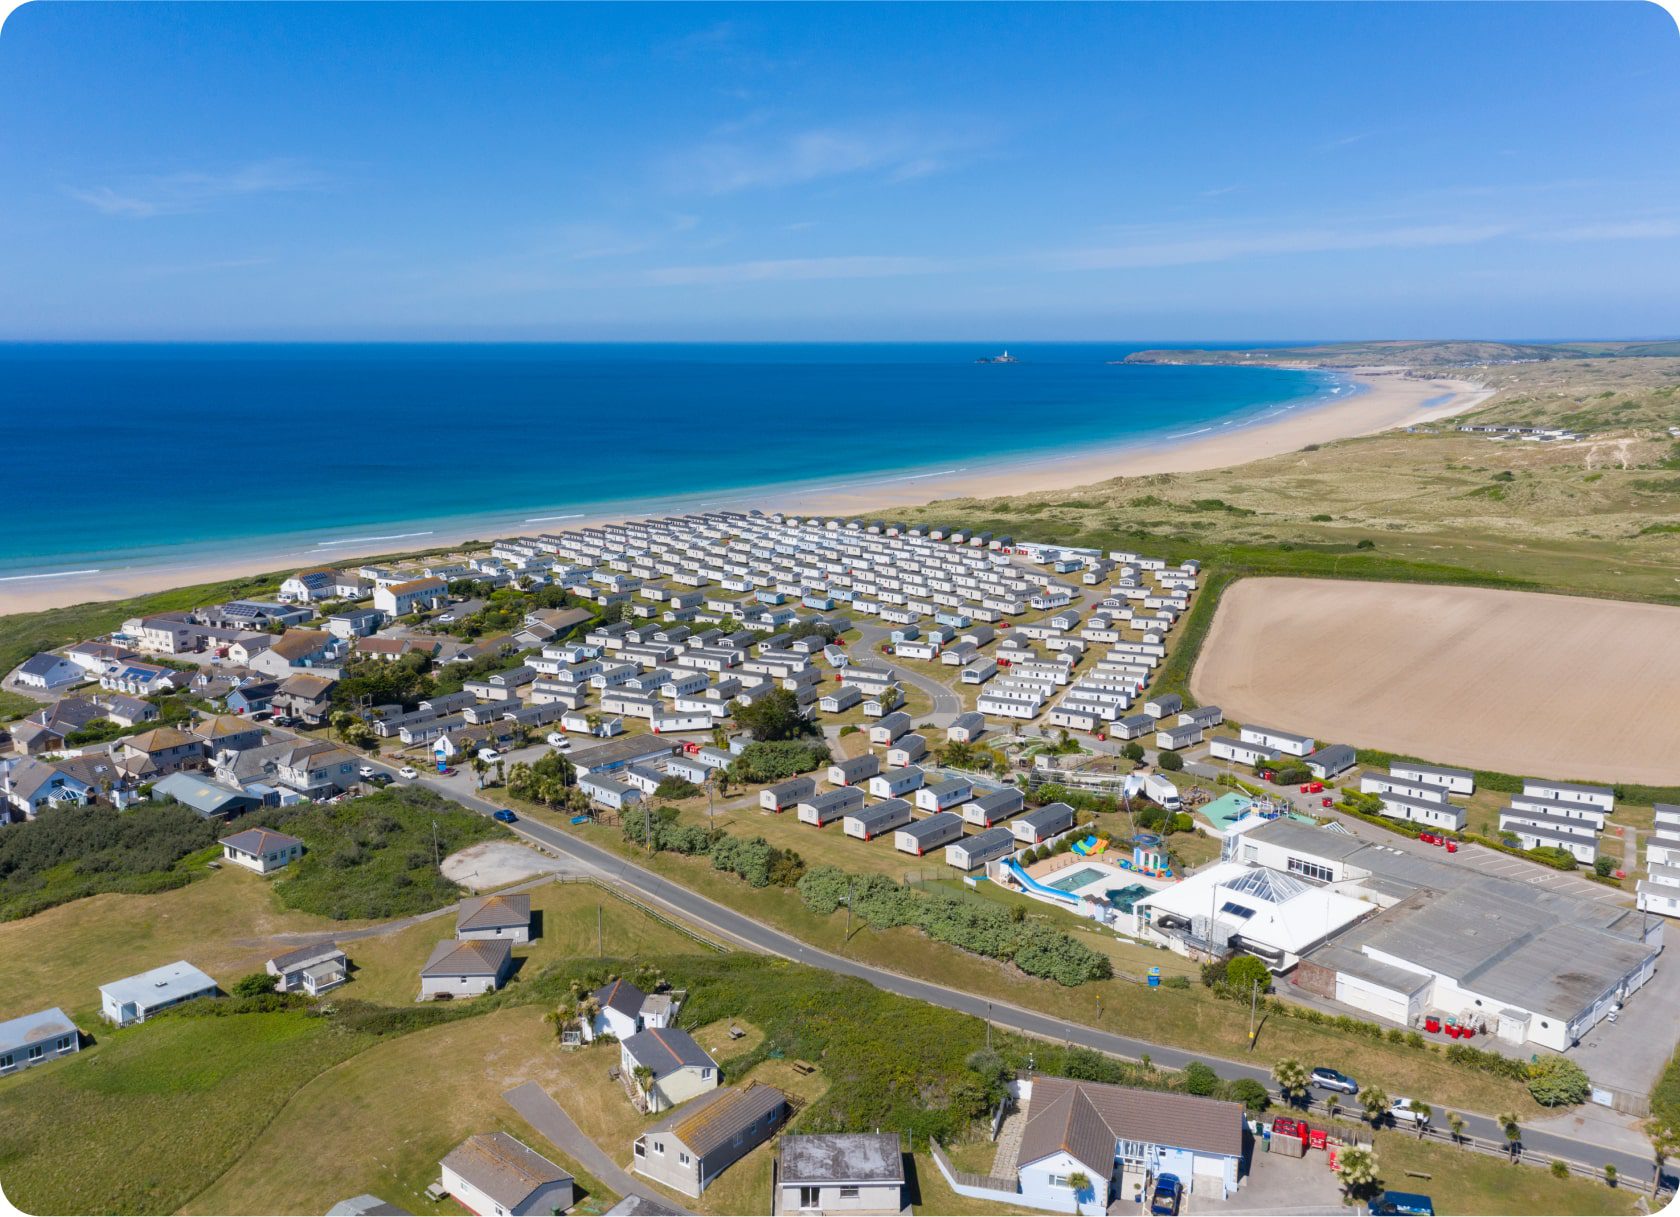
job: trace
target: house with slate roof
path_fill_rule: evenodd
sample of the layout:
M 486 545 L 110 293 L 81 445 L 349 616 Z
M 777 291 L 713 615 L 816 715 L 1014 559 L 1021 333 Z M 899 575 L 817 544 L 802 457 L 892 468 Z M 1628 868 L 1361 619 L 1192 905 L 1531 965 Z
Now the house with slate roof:
M 512 943 L 527 943 L 530 939 L 532 916 L 529 894 L 514 893 L 464 899 L 459 905 L 455 937 L 461 940 L 502 939 Z
M 574 1203 L 574 1179 L 569 1173 L 507 1133 L 475 1134 L 453 1150 L 440 1162 L 442 1189 L 472 1213 L 502 1217 L 525 1217 L 538 1214 L 547 1215 L 568 1211 Z
M 420 972 L 422 998 L 476 996 L 499 989 L 511 974 L 513 961 L 510 942 L 506 940 L 452 940 L 438 942 Z
M 719 1089 L 688 1103 L 637 1137 L 632 1146 L 632 1170 L 686 1195 L 696 1198 L 728 1167 L 767 1140 L 785 1123 L 791 1111 L 785 1093 L 757 1082 L 743 1086 Z
M 661 1112 L 718 1087 L 721 1078 L 716 1063 L 687 1032 L 674 1027 L 648 1029 L 631 1036 L 621 1042 L 621 1068 L 625 1076 L 633 1080 L 648 1113 Z M 638 1069 L 648 1070 L 645 1080 L 636 1074 Z
M 263 828 L 252 828 L 219 840 L 224 859 L 260 874 L 266 874 L 282 868 L 303 855 L 304 850 L 303 841 L 290 835 Z

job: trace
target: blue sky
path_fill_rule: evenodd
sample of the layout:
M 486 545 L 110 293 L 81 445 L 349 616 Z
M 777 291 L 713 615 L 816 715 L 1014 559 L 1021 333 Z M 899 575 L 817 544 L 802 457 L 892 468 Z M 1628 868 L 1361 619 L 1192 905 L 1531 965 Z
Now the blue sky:
M 1680 334 L 1680 33 L 1663 9 L 1631 3 L 1092 5 L 491 5 L 47 4 L 13 12 L 0 39 L 0 338 L 1040 339 L 1241 340 L 1394 336 L 1581 337 Z

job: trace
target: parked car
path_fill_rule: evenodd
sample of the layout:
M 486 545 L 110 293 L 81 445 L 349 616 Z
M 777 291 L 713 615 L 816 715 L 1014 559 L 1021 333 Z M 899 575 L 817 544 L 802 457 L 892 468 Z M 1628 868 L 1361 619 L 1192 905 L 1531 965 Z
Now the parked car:
M 373 778 L 378 771 L 371 765 L 364 764 L 359 767 L 358 773 L 361 778 L 366 779 Z
M 391 785 L 395 780 L 388 774 L 380 772 L 376 772 L 365 780 L 368 785 L 377 788 L 382 788 Z
M 298 725 L 298 720 L 289 715 L 279 714 L 275 714 L 272 719 L 273 725 L 284 728 L 289 728 Z
M 1183 1192 L 1182 1184 L 1174 1174 L 1164 1173 L 1156 1178 L 1155 1185 L 1151 1196 L 1149 1212 L 1153 1215 L 1164 1215 L 1164 1217 L 1175 1217 L 1179 1213 Z
M 1422 1124 L 1427 1125 L 1428 1117 L 1419 1113 L 1414 1106 L 1413 1100 L 1405 1097 L 1397 1097 L 1392 1100 L 1389 1113 L 1391 1119 L 1395 1124 L 1404 1123 L 1414 1125 Z
M 562 731 L 556 731 L 548 734 L 545 738 L 547 744 L 556 749 L 563 750 L 570 747 L 570 738 Z
M 1326 1067 L 1319 1067 L 1312 1070 L 1310 1081 L 1314 1086 L 1355 1096 L 1360 1089 L 1356 1080 L 1335 1069 Z
M 518 817 L 512 810 L 503 808 L 492 813 L 492 819 L 502 823 L 511 824 L 517 822 Z
M 418 772 L 413 766 L 404 766 L 398 770 L 400 777 L 411 780 L 418 777 Z
M 503 758 L 500 753 L 493 748 L 486 747 L 478 750 L 476 754 L 477 758 L 489 763 L 493 763 Z

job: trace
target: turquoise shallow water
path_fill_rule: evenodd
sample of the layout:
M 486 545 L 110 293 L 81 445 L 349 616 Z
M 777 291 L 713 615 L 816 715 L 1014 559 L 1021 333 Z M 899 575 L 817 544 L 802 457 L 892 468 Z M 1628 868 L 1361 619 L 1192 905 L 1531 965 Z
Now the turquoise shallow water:
M 879 475 L 942 472 L 990 461 L 1184 437 L 1326 400 L 1347 387 L 1327 374 L 1267 369 L 1111 364 L 1138 347 L 1121 344 L 1035 344 L 1016 350 L 1017 364 L 978 364 L 998 349 L 964 344 L 629 345 L 16 345 L 0 346 L 0 416 L 10 472 L 0 485 L 0 580 L 53 572 L 170 563 L 288 547 L 328 558 L 338 544 L 390 549 L 419 546 L 439 523 L 473 520 L 505 532 L 564 527 L 564 518 L 592 509 L 786 483 L 847 484 Z

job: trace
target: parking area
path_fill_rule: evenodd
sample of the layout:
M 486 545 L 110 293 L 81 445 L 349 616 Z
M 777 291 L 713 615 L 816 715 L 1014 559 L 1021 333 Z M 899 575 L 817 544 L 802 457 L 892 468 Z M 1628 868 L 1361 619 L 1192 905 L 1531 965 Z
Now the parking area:
M 1308 1215 L 1345 1213 L 1340 1188 L 1323 1151 L 1309 1151 L 1304 1158 L 1292 1158 L 1284 1155 L 1255 1152 L 1236 1192 L 1223 1201 L 1195 1194 L 1186 1196 L 1182 1212 L 1186 1214 L 1213 1214 L 1248 1215 L 1291 1214 Z
M 1629 903 L 1627 895 L 1619 891 L 1537 863 L 1473 845 L 1463 845 L 1455 859 L 1462 858 L 1464 863 L 1481 872 L 1582 898 L 1598 900 L 1610 903 Z

